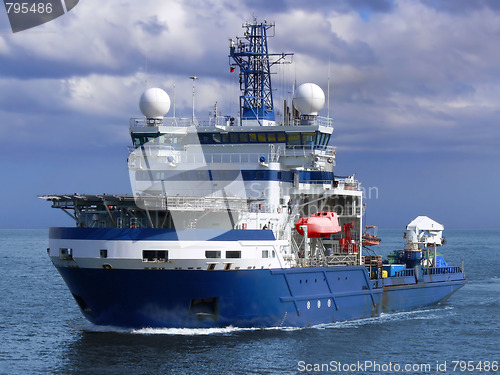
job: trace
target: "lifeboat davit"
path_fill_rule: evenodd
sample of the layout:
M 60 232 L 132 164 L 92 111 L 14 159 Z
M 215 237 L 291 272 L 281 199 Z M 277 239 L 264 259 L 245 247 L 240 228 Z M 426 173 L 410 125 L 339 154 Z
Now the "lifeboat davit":
M 296 230 L 299 234 L 304 235 L 304 231 L 302 226 L 307 226 L 307 234 L 308 238 L 326 238 L 330 235 L 341 231 L 341 228 L 338 222 L 338 218 L 336 213 L 332 212 L 319 212 L 314 214 L 310 217 L 304 217 L 299 219 L 295 225 Z

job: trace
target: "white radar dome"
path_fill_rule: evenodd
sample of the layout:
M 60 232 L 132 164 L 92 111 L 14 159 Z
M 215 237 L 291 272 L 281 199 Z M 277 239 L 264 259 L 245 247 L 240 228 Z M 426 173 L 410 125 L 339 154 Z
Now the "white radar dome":
M 171 102 L 169 96 L 163 89 L 157 88 L 150 88 L 143 93 L 140 98 L 139 105 L 141 112 L 148 118 L 160 119 L 164 117 L 169 111 Z
M 313 83 L 304 83 L 299 86 L 296 91 L 293 100 L 293 106 L 303 115 L 317 115 L 319 111 L 323 108 L 325 101 L 325 96 L 323 90 L 317 85 Z

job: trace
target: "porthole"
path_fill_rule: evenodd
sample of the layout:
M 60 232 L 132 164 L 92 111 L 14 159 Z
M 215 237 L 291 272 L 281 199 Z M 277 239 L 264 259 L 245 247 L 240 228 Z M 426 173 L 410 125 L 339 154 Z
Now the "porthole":
M 332 307 L 331 306 L 331 299 L 328 299 L 327 304 L 328 308 Z
M 310 309 L 311 305 L 310 301 L 307 301 L 307 309 Z
M 321 301 L 319 300 L 318 299 L 317 304 L 318 310 L 321 306 Z

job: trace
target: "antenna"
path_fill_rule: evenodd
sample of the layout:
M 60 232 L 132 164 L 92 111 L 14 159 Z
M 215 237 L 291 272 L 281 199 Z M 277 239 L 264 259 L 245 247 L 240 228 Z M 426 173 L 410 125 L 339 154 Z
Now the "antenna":
M 330 56 L 329 54 L 328 69 L 327 94 L 327 117 L 330 118 L 330 65 L 331 67 L 330 60 Z
M 173 86 L 173 117 L 175 120 L 176 115 L 175 110 L 176 105 L 175 107 L 176 100 L 175 91 L 176 86 L 174 81 Z
M 147 90 L 148 76 L 148 59 L 146 55 L 145 60 L 145 87 Z
M 195 80 L 199 79 L 198 78 L 197 76 L 190 76 L 189 78 L 191 79 L 193 83 L 192 84 L 192 117 L 193 125 L 195 122 Z

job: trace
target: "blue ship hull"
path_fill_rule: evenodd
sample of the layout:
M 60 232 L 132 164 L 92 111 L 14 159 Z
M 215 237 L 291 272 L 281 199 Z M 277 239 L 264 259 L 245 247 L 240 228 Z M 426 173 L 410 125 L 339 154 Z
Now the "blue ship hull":
M 305 326 L 379 316 L 383 312 L 407 310 L 436 304 L 465 284 L 464 280 L 456 280 L 416 283 L 410 279 L 406 285 L 383 285 L 382 280 L 370 280 L 364 266 L 348 266 L 344 267 L 326 267 L 260 270 L 216 271 L 188 270 L 111 270 L 57 267 L 86 318 L 94 324 L 137 328 L 144 327 L 166 327 L 201 328 L 230 326 L 245 327 Z
M 374 288 L 375 283 L 368 279 L 364 266 L 298 269 L 217 271 L 181 270 L 109 270 L 57 267 L 79 305 L 85 317 L 94 324 L 130 327 L 222 327 L 231 325 L 241 327 L 304 326 L 378 316 L 382 310 L 382 288 Z

